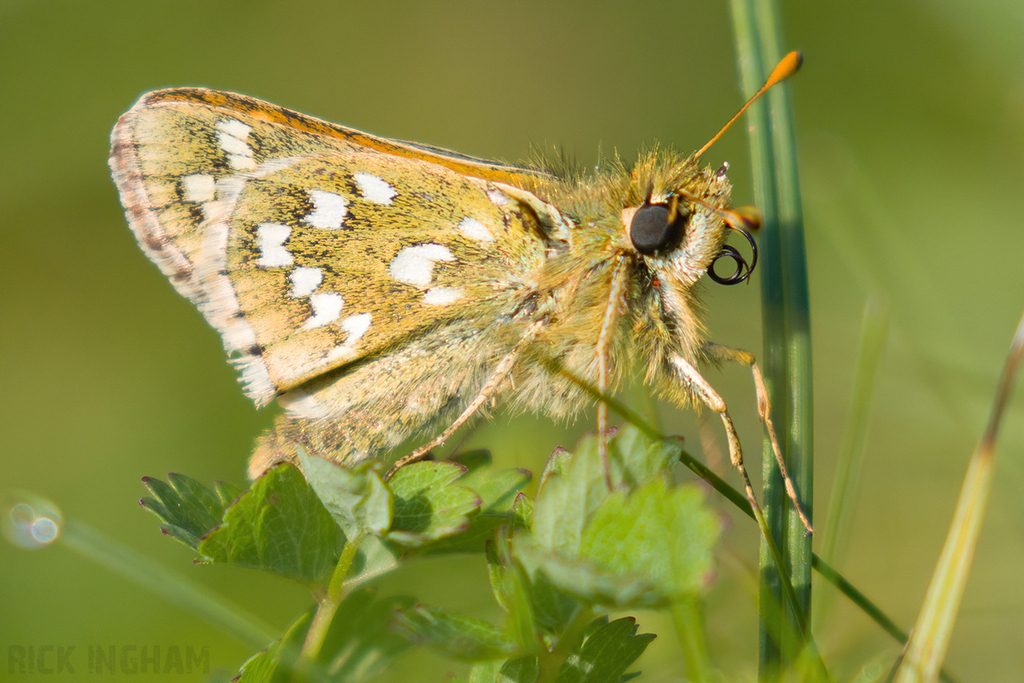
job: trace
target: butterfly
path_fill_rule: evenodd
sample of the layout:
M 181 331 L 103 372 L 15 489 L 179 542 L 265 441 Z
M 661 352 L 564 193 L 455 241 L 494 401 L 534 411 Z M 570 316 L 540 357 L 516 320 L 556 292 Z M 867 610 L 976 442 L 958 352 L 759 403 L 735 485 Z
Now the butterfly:
M 412 437 L 431 439 L 399 462 L 417 459 L 493 403 L 558 416 L 572 415 L 599 395 L 611 393 L 634 363 L 644 366 L 644 379 L 655 391 L 680 405 L 705 404 L 723 419 L 732 463 L 741 470 L 751 503 L 757 505 L 743 466 L 740 445 L 725 403 L 697 369 L 702 364 L 734 360 L 754 367 L 763 419 L 768 417 L 764 389 L 752 355 L 705 340 L 698 294 L 704 273 L 725 284 L 744 280 L 752 268 L 725 239 L 734 231 L 748 236 L 757 219 L 732 207 L 726 168 L 701 167 L 699 155 L 651 149 L 630 166 L 615 158 L 591 174 L 487 161 L 420 144 L 387 139 L 320 120 L 242 95 L 196 88 L 150 92 L 120 118 L 112 134 L 111 168 L 130 225 L 143 251 L 219 333 L 245 393 L 258 407 L 277 400 L 284 412 L 259 440 L 248 469 L 253 478 L 280 459 L 296 459 L 296 446 L 346 465 L 384 456 Z M 791 54 L 760 92 L 797 70 L 799 59 Z M 721 277 L 714 268 L 724 259 L 734 262 L 734 272 Z M 607 408 L 598 403 L 599 433 L 605 434 Z

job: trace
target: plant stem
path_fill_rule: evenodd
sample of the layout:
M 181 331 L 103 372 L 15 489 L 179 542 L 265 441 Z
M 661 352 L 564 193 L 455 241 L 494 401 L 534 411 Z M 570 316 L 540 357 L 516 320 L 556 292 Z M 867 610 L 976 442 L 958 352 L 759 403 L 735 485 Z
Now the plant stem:
M 303 669 L 306 663 L 315 662 L 318 658 L 329 628 L 344 597 L 344 580 L 348 575 L 364 536 L 360 535 L 346 542 L 328 587 L 318 600 L 318 606 L 307 634 L 300 657 L 299 669 Z

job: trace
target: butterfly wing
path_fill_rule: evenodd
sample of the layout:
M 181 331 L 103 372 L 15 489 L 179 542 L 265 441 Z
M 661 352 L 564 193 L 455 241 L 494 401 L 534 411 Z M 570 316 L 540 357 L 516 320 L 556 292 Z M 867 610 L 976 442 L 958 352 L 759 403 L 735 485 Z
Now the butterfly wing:
M 406 341 L 486 311 L 489 316 L 512 316 L 524 305 L 544 258 L 544 240 L 529 210 L 494 183 L 522 186 L 536 175 L 532 171 L 466 157 L 434 148 L 388 140 L 312 118 L 239 95 L 199 89 L 182 89 L 149 93 L 120 119 L 112 135 L 111 166 L 132 228 L 142 248 L 184 296 L 193 301 L 220 334 L 250 399 L 261 405 L 332 370 L 383 353 Z

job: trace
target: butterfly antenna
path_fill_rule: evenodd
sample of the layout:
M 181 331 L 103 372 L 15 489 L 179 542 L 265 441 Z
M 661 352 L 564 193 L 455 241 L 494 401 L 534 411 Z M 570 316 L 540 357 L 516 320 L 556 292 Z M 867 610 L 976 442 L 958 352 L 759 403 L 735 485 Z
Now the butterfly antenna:
M 798 71 L 803 61 L 801 53 L 794 51 L 786 55 L 775 68 L 765 83 L 744 105 L 730 121 L 709 141 L 693 156 L 699 158 L 746 110 L 751 104 L 770 88 L 789 77 Z

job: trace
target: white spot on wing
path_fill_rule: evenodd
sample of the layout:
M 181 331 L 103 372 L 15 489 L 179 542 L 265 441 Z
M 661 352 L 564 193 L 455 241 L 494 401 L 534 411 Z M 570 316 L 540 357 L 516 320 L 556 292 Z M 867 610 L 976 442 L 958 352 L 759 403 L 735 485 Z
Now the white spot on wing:
M 427 305 L 434 305 L 436 306 L 447 305 L 459 300 L 463 297 L 463 290 L 456 288 L 431 288 L 424 293 L 423 298 L 423 303 Z
M 457 230 L 466 237 L 475 241 L 488 242 L 493 242 L 495 238 L 488 228 L 476 218 L 467 217 L 458 224 Z
M 258 266 L 270 268 L 291 266 L 293 262 L 292 254 L 284 247 L 284 242 L 288 239 L 291 229 L 286 225 L 271 223 L 263 223 L 258 226 L 257 231 L 261 256 L 257 262 Z
M 498 206 L 502 206 L 508 203 L 509 199 L 507 195 L 496 189 L 487 189 L 486 194 L 493 203 Z
M 336 230 L 342 228 L 342 223 L 347 214 L 347 200 L 339 194 L 321 190 L 310 190 L 309 195 L 315 209 L 305 217 L 305 221 L 316 228 Z
M 313 329 L 327 325 L 337 320 L 343 308 L 344 300 L 340 294 L 334 293 L 315 293 L 310 296 L 310 304 L 314 314 L 304 322 L 303 327 L 307 329 Z
M 252 152 L 248 144 L 244 139 L 232 136 L 221 130 L 218 134 L 219 142 L 223 150 L 231 155 L 252 157 Z
M 327 355 L 327 361 L 334 361 L 350 359 L 356 354 L 356 346 L 360 340 L 370 328 L 372 317 L 371 313 L 361 313 L 346 317 L 338 324 L 348 335 L 344 343 L 333 348 Z
M 455 261 L 454 256 L 448 248 L 442 245 L 430 243 L 419 245 L 404 247 L 389 265 L 389 273 L 397 281 L 423 287 L 427 286 L 432 282 L 434 262 L 439 261 Z
M 365 173 L 355 173 L 354 178 L 364 198 L 370 202 L 385 205 L 390 205 L 392 198 L 396 195 L 396 191 L 386 182 L 382 179 L 376 176 Z
M 251 127 L 235 119 L 220 120 L 216 125 L 217 129 L 227 135 L 243 140 L 250 134 Z
M 354 346 L 365 334 L 369 330 L 372 318 L 371 313 L 361 313 L 347 317 L 341 321 L 340 327 L 348 333 L 345 343 L 346 346 Z
M 303 297 L 308 296 L 314 292 L 323 281 L 323 272 L 320 268 L 308 267 L 298 267 L 293 270 L 290 275 L 290 279 L 292 283 L 292 289 L 289 296 L 296 297 Z
M 215 125 L 218 133 L 218 143 L 227 155 L 230 165 L 237 170 L 256 168 L 252 149 L 248 144 L 247 139 L 251 131 L 251 127 L 235 119 L 218 121 Z
M 243 170 L 255 168 L 255 162 L 251 155 L 242 155 L 228 154 L 228 159 L 231 166 L 236 169 Z
M 213 200 L 215 198 L 216 186 L 215 180 L 212 175 L 202 174 L 193 174 L 182 177 L 181 181 L 184 191 L 184 197 L 185 201 L 203 203 Z

